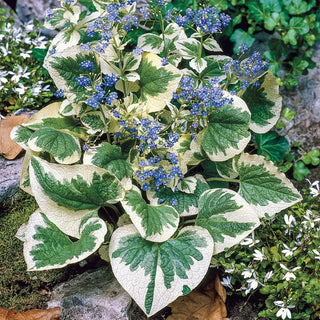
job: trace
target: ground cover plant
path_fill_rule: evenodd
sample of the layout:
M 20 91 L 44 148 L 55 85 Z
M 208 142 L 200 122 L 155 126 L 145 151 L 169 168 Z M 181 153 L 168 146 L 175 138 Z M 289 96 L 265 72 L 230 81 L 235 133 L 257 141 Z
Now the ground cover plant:
M 13 17 L 8 14 L 5 9 L 0 8 L 0 115 L 4 116 L 21 108 L 38 109 L 42 107 L 51 100 L 56 89 L 52 80 L 48 73 L 42 66 L 42 62 L 45 56 L 49 43 L 47 38 L 40 34 L 39 24 L 37 21 L 19 26 L 16 25 Z
M 257 1 L 253 0 L 234 0 L 230 1 L 222 0 L 208 0 L 202 1 L 186 0 L 182 1 L 172 1 L 182 9 L 192 6 L 196 8 L 203 3 L 210 4 L 228 12 L 233 20 L 225 31 L 225 35 L 234 43 L 234 52 L 238 52 L 240 45 L 244 44 L 251 48 L 256 39 L 255 37 L 258 32 L 265 32 L 272 35 L 269 42 L 269 50 L 263 54 L 270 61 L 270 69 L 274 74 L 279 76 L 279 82 L 289 88 L 295 87 L 298 83 L 297 77 L 302 74 L 306 74 L 307 70 L 316 67 L 315 63 L 312 59 L 312 53 L 310 49 L 320 37 L 320 25 L 319 21 L 320 13 L 320 2 L 317 0 L 308 1 L 300 0 L 296 1 L 290 0 L 261 0 Z M 285 70 L 284 74 L 279 73 L 281 69 Z
M 135 1 L 79 1 L 88 9 L 82 11 L 75 0 L 61 1 L 61 7 L 47 12 L 46 27 L 62 29 L 52 41 L 44 64 L 58 89 L 56 96 L 61 100 L 45 107 L 24 124 L 15 128 L 10 135 L 26 150 L 21 179 L 21 188 L 35 197 L 39 207 L 19 230 L 17 235 L 24 243 L 24 255 L 29 271 L 59 268 L 82 260 L 98 250 L 105 256 L 106 251 L 116 278 L 148 316 L 152 315 L 180 296 L 187 294 L 198 285 L 208 270 L 212 256 L 238 243 L 250 234 L 264 218 L 269 218 L 301 200 L 301 196 L 284 174 L 279 172 L 273 163 L 256 154 L 248 154 L 247 149 L 252 133 L 266 133 L 275 125 L 281 113 L 281 99 L 276 79 L 268 69 L 268 64 L 256 51 L 249 58 L 243 58 L 244 45 L 236 60 L 224 55 L 214 36 L 230 23 L 230 17 L 212 7 L 186 10 L 185 14 L 169 9 L 163 0 L 154 1 L 137 11 Z
M 303 189 L 303 201 L 294 205 L 269 221 L 264 222 L 263 230 L 257 229 L 255 233 L 243 240 L 240 245 L 229 250 L 223 255 L 216 256 L 215 265 L 224 265 L 223 275 L 223 284 L 230 289 L 229 293 L 239 292 L 248 297 L 253 294 L 259 302 L 260 311 L 259 315 L 267 319 L 319 319 L 319 313 L 320 298 L 319 271 L 320 266 L 319 241 L 320 223 L 319 181 L 315 181 L 311 185 L 310 191 Z M 258 292 L 262 294 L 259 298 Z

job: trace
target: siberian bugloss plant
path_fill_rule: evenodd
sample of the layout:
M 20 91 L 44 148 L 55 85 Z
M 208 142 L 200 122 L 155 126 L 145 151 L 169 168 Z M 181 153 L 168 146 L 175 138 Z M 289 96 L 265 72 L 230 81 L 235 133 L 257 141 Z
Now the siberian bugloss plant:
M 12 131 L 12 137 L 27 150 L 22 173 L 21 188 L 34 195 L 40 207 L 18 233 L 19 238 L 24 241 L 24 254 L 29 270 L 41 270 L 61 267 L 82 260 L 98 250 L 101 245 L 108 246 L 110 262 L 116 278 L 148 316 L 152 315 L 180 296 L 188 293 L 198 285 L 208 270 L 212 256 L 238 243 L 254 230 L 264 217 L 270 217 L 301 200 L 300 195 L 287 178 L 261 156 L 245 153 L 252 132 L 263 133 L 269 131 L 279 118 L 281 103 L 276 80 L 267 70 L 268 65 L 256 52 L 250 58 L 233 60 L 223 54 L 213 36 L 231 21 L 225 13 L 218 14 L 214 8 L 207 7 L 194 11 L 190 9 L 183 15 L 167 8 L 165 1 L 151 1 L 148 6 L 137 10 L 135 1 L 79 1 L 89 9 L 83 12 L 75 0 L 61 1 L 61 8 L 48 11 L 46 26 L 52 28 L 62 28 L 52 42 L 45 60 L 45 66 L 58 88 L 56 95 L 64 99 L 42 109 L 27 122 Z
M 259 315 L 267 319 L 319 319 L 320 291 L 319 275 L 320 261 L 320 243 L 319 239 L 320 231 L 320 223 L 319 180 L 311 184 L 310 193 L 305 190 L 303 201 L 293 206 L 275 217 L 271 220 L 263 223 L 263 230 L 258 230 L 249 237 L 245 238 L 239 245 L 216 257 L 216 262 L 223 265 L 225 269 L 224 273 L 223 284 L 234 292 L 237 291 L 246 296 L 255 293 L 255 300 L 259 302 L 260 311 Z M 258 290 L 262 295 L 257 295 Z
M 34 109 L 39 108 L 48 103 L 52 98 L 55 90 L 54 85 L 52 80 L 42 67 L 39 61 L 43 60 L 49 45 L 48 39 L 39 33 L 39 25 L 35 25 L 30 23 L 18 27 L 11 16 L 6 17 L 6 9 L 0 9 L 1 16 L 0 19 L 0 112 L 3 116 L 20 108 L 27 108 Z

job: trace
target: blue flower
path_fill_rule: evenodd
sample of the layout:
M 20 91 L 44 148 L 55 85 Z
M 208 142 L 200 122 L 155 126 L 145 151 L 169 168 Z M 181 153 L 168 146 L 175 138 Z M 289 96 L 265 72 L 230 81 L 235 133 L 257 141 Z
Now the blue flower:
M 64 90 L 63 89 L 59 89 L 54 93 L 55 97 L 60 98 L 64 96 Z
M 169 64 L 169 62 L 167 58 L 162 58 L 161 61 L 162 66 L 165 66 Z
M 174 206 L 178 205 L 178 200 L 176 198 L 172 198 L 170 201 L 170 203 L 173 207 Z
M 82 77 L 77 77 L 76 80 L 79 85 L 79 86 L 84 87 L 90 86 L 91 85 L 91 81 L 88 77 L 84 76 Z
M 88 71 L 92 71 L 94 67 L 94 63 L 92 61 L 86 60 L 84 61 L 80 63 L 79 62 L 80 67 L 81 67 L 86 70 Z
M 140 55 L 144 52 L 142 48 L 138 46 L 134 49 L 133 48 L 133 53 L 135 56 L 139 56 Z

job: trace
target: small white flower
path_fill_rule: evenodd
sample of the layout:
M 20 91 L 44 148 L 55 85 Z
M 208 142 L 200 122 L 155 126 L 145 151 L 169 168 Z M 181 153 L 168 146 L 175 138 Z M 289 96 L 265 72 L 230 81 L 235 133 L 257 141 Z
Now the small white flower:
M 259 282 L 257 278 L 252 278 L 247 280 L 248 286 L 250 289 L 255 290 L 258 286 Z
M 254 237 L 254 232 L 251 233 L 251 238 L 249 238 L 247 237 L 243 239 L 240 243 L 242 245 L 249 245 L 247 246 L 251 247 L 256 244 L 260 242 L 260 240 L 256 240 Z
M 5 46 L 1 46 L 0 49 L 1 50 L 4 57 L 11 54 L 12 53 L 9 49 L 9 43 L 7 42 Z
M 12 89 L 20 95 L 18 96 L 24 95 L 22 94 L 26 94 L 25 93 L 28 88 L 29 87 L 23 87 L 25 86 L 21 83 L 18 84 L 19 87 L 17 88 Z
M 253 257 L 254 255 L 254 259 L 252 260 L 261 261 L 263 260 L 266 259 L 265 255 L 261 252 L 259 250 L 255 249 L 254 252 Z
M 290 281 L 291 278 L 295 280 L 296 278 L 295 274 L 294 276 L 294 271 L 295 271 L 301 268 L 300 266 L 292 268 L 293 269 L 288 269 L 287 267 L 282 264 L 280 264 L 281 268 L 287 271 L 287 272 L 282 279 L 287 280 L 285 281 Z
M 291 311 L 288 309 L 291 309 L 295 307 L 295 305 L 286 305 L 286 303 L 282 301 L 274 301 L 274 304 L 280 308 L 277 313 L 276 315 L 277 317 L 281 317 L 283 320 L 287 318 L 291 319 Z
M 233 288 L 231 287 L 233 287 L 231 283 L 231 279 L 233 279 L 229 276 L 228 276 L 224 278 L 223 278 L 221 282 L 221 284 L 225 287 Z
M 233 264 L 230 268 L 226 269 L 225 270 L 226 273 L 233 273 L 235 270 L 235 268 Z
M 6 71 L 0 71 L 0 85 L 3 83 L 7 83 L 8 81 L 6 77 L 8 74 L 8 72 Z
M 313 251 L 315 254 L 316 255 L 315 258 L 316 259 L 320 260 L 320 254 L 318 250 L 314 249 L 313 250 Z
M 20 56 L 24 58 L 24 59 L 29 58 L 30 58 L 30 53 L 33 53 L 31 52 L 33 51 L 29 50 L 26 51 L 21 48 L 20 47 L 21 54 L 20 52 Z
M 254 275 L 255 274 L 254 269 L 244 269 L 244 270 L 241 274 L 245 279 L 247 278 L 251 278 L 253 274 Z
M 284 220 L 287 226 L 292 227 L 292 225 L 296 224 L 296 221 L 294 217 L 293 216 L 293 215 L 288 216 L 286 213 L 284 216 Z
M 314 197 L 318 196 L 319 194 L 320 196 L 320 189 L 319 182 L 318 180 L 313 182 L 312 184 L 309 179 L 305 179 L 309 182 L 310 185 L 309 190 L 310 190 L 310 194 Z
M 285 248 L 285 249 L 281 251 L 281 252 L 285 254 L 285 257 L 289 257 L 293 255 L 294 251 L 298 248 L 296 247 L 291 248 L 289 247 L 285 244 L 283 244 Z
M 273 271 L 270 271 L 265 275 L 264 282 L 267 282 L 273 275 Z
M 307 220 L 303 221 L 302 220 L 302 225 L 306 228 L 314 228 L 316 222 L 320 221 L 320 218 L 315 218 L 314 219 L 315 215 L 311 210 L 307 209 L 306 211 L 306 215 L 302 216 Z

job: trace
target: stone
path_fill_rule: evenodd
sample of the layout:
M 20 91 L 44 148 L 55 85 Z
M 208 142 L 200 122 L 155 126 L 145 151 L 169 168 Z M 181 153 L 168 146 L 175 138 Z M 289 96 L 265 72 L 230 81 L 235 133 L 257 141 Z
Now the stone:
M 49 302 L 48 303 L 48 308 L 61 307 L 61 320 L 96 320 L 100 319 L 107 320 L 129 320 L 128 312 L 132 301 L 131 297 L 127 294 L 114 277 L 110 266 L 105 266 L 95 270 L 86 272 L 64 283 L 60 284 L 54 288 Z
M 20 177 L 21 169 L 23 161 L 23 157 L 13 160 L 8 160 L 1 156 L 0 157 L 0 203 L 8 203 L 11 199 L 17 195 L 19 191 Z
M 283 98 L 283 108 L 287 107 L 297 112 L 294 119 L 287 123 L 286 128 L 278 132 L 282 135 L 285 135 L 291 143 L 298 141 L 302 143 L 302 148 L 307 152 L 313 149 L 320 149 L 320 41 L 312 48 L 313 54 L 312 58 L 315 62 L 317 67 L 309 70 L 307 75 L 298 76 L 298 83 L 297 87 L 291 90 L 287 90 L 282 87 L 280 92 Z
M 25 23 L 35 18 L 37 19 L 42 23 L 43 23 L 46 16 L 46 10 L 49 8 L 56 8 L 61 6 L 57 0 L 17 0 L 16 5 L 16 12 L 21 21 L 25 22 Z

